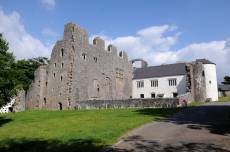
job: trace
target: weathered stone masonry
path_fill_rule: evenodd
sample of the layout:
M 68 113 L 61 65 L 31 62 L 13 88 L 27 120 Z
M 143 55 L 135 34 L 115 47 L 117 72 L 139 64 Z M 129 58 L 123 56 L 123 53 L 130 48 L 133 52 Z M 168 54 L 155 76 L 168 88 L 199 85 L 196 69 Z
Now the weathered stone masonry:
M 93 40 L 93 45 L 89 44 L 89 39 L 87 31 L 86 31 L 77 25 L 72 23 L 65 24 L 65 26 L 63 39 L 57 42 L 53 48 L 49 64 L 45 66 L 40 66 L 36 71 L 34 80 L 26 94 L 26 108 L 36 108 L 57 109 L 61 108 L 66 109 L 72 109 L 76 108 L 77 103 L 81 101 L 92 100 L 114 100 L 127 99 L 131 97 L 132 73 L 132 64 L 128 60 L 127 54 L 123 51 L 118 54 L 115 46 L 109 45 L 105 50 L 105 42 L 98 37 Z

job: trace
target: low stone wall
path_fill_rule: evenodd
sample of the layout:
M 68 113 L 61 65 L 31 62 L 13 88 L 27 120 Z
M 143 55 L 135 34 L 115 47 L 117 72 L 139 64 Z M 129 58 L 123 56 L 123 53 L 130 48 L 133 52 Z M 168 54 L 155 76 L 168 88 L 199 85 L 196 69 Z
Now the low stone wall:
M 75 109 L 105 109 L 109 108 L 113 109 L 118 108 L 138 108 L 136 107 L 143 108 L 170 108 L 177 107 L 179 103 L 179 100 L 176 98 L 158 98 L 156 99 L 136 99 L 118 100 L 96 100 L 82 101 L 77 103 Z

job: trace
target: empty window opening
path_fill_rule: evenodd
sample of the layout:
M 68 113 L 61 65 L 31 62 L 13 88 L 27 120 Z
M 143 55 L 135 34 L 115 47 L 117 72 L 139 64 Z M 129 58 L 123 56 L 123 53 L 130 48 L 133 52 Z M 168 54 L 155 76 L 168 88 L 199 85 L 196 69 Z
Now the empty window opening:
M 48 82 L 45 83 L 45 84 L 47 88 Z
M 203 70 L 202 72 L 202 76 L 204 77 L 205 76 L 205 72 Z
M 94 57 L 94 60 L 96 64 L 97 62 L 97 57 Z
M 123 51 L 119 52 L 119 56 L 122 57 L 122 52 Z
M 177 84 L 177 80 L 175 79 L 169 79 L 168 82 L 169 82 L 169 86 L 176 86 Z
M 144 94 L 140 94 L 140 98 L 144 98 Z
M 56 67 L 56 63 L 54 63 L 54 67 Z
M 97 92 L 100 92 L 100 89 L 98 85 L 97 88 Z
M 44 100 L 44 104 L 45 106 L 47 102 L 45 96 L 43 100 Z
M 108 47 L 108 51 L 111 51 L 111 47 L 113 46 L 109 45 Z
M 93 41 L 93 44 L 96 45 L 97 44 L 97 40 L 96 37 Z
M 62 63 L 61 66 L 62 69 L 64 67 L 64 63 Z
M 158 80 L 151 80 L 151 87 L 158 87 Z
M 156 97 L 155 93 L 151 93 L 151 98 L 156 98 Z
M 144 81 L 137 81 L 137 88 L 143 88 L 144 86 Z
M 63 79 L 62 75 L 60 78 L 61 82 Z
M 85 61 L 86 59 L 86 53 L 82 53 L 82 57 Z
M 173 96 L 175 99 L 178 95 L 179 94 L 175 92 L 174 94 L 173 92 Z
M 54 79 L 56 75 L 54 72 L 53 75 Z
M 74 27 L 72 27 L 72 31 L 74 32 Z
M 73 51 L 75 48 L 73 45 L 72 47 Z
M 61 51 L 61 55 L 63 58 L 64 54 L 64 49 L 62 47 Z

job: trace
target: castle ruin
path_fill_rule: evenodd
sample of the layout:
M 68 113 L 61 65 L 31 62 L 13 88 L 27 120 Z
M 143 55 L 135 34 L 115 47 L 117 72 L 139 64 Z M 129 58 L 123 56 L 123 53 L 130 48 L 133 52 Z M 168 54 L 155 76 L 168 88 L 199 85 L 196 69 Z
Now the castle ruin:
M 25 107 L 31 109 L 72 109 L 77 108 L 77 104 L 79 101 L 98 100 L 112 100 L 127 99 L 131 97 L 132 91 L 132 63 L 128 61 L 128 55 L 123 51 L 117 53 L 116 47 L 110 44 L 105 50 L 105 41 L 98 37 L 93 40 L 93 44 L 89 44 L 88 32 L 72 22 L 65 25 L 63 39 L 57 42 L 53 48 L 49 64 L 41 66 L 35 71 L 35 77 L 33 82 L 30 86 L 25 95 Z

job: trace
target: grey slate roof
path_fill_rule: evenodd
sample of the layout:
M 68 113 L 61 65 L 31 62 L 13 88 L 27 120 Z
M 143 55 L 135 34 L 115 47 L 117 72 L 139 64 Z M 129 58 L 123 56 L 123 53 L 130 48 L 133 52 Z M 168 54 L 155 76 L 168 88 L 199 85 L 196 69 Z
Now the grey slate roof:
M 210 61 L 211 60 L 204 59 L 196 59 L 196 62 L 202 62 L 204 64 L 216 64 Z
M 222 84 L 224 85 L 218 85 L 218 89 L 222 91 L 230 91 L 230 85 L 226 85 Z
M 144 68 L 136 68 L 134 71 L 134 75 L 133 79 L 140 79 L 156 77 L 172 76 L 181 75 L 186 75 L 186 64 L 184 63 L 178 63 L 174 64 L 169 64 L 157 66 L 152 66 Z

